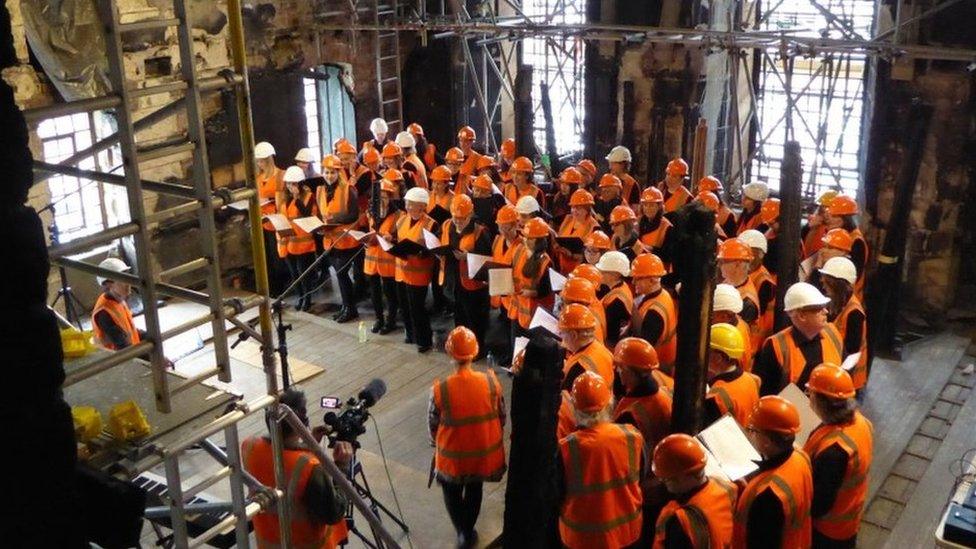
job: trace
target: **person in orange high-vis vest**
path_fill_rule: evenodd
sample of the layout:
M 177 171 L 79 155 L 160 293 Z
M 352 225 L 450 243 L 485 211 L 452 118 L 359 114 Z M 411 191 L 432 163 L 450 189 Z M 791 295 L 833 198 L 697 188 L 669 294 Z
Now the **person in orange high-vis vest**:
M 765 266 L 763 262 L 768 245 L 765 235 L 757 230 L 751 229 L 740 234 L 737 238 L 752 249 L 753 257 L 750 268 L 749 278 L 756 290 L 759 308 L 758 333 L 760 343 L 773 332 L 774 324 L 774 313 L 776 297 L 776 278 Z
M 256 184 L 261 213 L 263 215 L 279 213 L 279 205 L 283 204 L 285 188 L 283 180 L 284 171 L 275 165 L 275 149 L 270 143 L 260 142 L 255 146 L 254 153 L 257 165 Z M 278 295 L 287 285 L 287 268 L 283 260 L 278 254 L 277 235 L 272 224 L 265 220 L 262 225 L 264 238 L 265 259 L 268 268 L 270 291 L 271 295 Z
M 480 353 L 477 339 L 472 331 L 462 326 L 450 331 L 445 342 L 445 351 L 456 364 L 456 372 L 446 378 L 434 381 L 428 408 L 428 423 L 430 436 L 435 448 L 434 472 L 442 489 L 447 510 L 456 532 L 459 547 L 475 547 L 477 539 L 475 526 L 481 505 L 483 482 L 499 482 L 506 471 L 503 431 L 506 418 L 502 386 L 491 369 L 484 373 L 473 370 L 472 362 Z
M 607 321 L 607 331 L 606 336 L 607 346 L 612 348 L 623 336 L 631 321 L 634 304 L 633 292 L 624 278 L 630 276 L 630 262 L 624 253 L 613 250 L 603 254 L 595 267 L 601 272 L 603 285 L 607 290 L 601 299 L 606 313 Z
M 358 241 L 347 233 L 355 229 L 359 221 L 358 196 L 355 188 L 340 175 L 341 161 L 335 155 L 327 155 L 322 161 L 324 185 L 320 186 L 317 192 L 316 200 L 323 222 L 334 228 L 325 228 L 322 242 L 324 250 L 329 256 L 329 263 L 335 271 L 338 282 L 342 304 L 340 311 L 332 318 L 340 323 L 352 321 L 358 317 L 356 291 L 350 272 L 357 255 L 362 251 Z
M 292 234 L 285 240 L 286 262 L 290 272 L 292 283 L 296 280 L 311 266 L 315 259 L 316 248 L 315 237 L 296 224 L 294 220 L 302 218 L 318 217 L 318 211 L 312 190 L 305 182 L 305 173 L 299 166 L 291 166 L 286 170 L 284 178 L 287 189 L 284 214 L 291 222 Z M 315 287 L 314 277 L 310 274 L 301 281 L 294 291 L 296 298 L 296 310 L 307 311 L 311 306 L 312 298 L 311 294 Z
M 854 286 L 855 295 L 863 302 L 864 298 L 864 288 L 869 256 L 869 249 L 865 238 L 857 223 L 856 217 L 859 213 L 859 207 L 854 198 L 841 194 L 832 199 L 826 211 L 825 224 L 828 230 L 832 229 L 841 228 L 848 231 L 852 239 L 852 244 L 849 256 L 857 271 L 857 279 Z
M 506 204 L 499 209 L 495 217 L 495 222 L 499 232 L 493 240 L 491 257 L 493 262 L 503 266 L 513 266 L 515 251 L 522 246 L 522 239 L 518 227 L 518 214 L 513 205 Z M 515 298 L 510 295 L 490 296 L 490 304 L 493 309 L 498 309 L 498 316 L 503 325 L 503 329 L 506 336 L 507 345 L 500 358 L 499 363 L 504 366 L 511 364 L 512 336 L 513 331 L 512 320 L 515 316 Z
M 761 213 L 761 205 L 769 196 L 769 190 L 767 185 L 762 182 L 753 182 L 742 186 L 742 211 L 739 215 L 736 232 L 738 235 L 747 230 L 753 229 L 762 231 L 766 228 L 762 226 Z
M 710 327 L 710 349 L 707 367 L 709 389 L 706 395 L 703 424 L 708 425 L 729 413 L 742 426 L 747 425 L 752 412 L 760 397 L 760 378 L 743 370 L 739 362 L 745 351 L 746 341 L 740 331 L 733 324 L 719 323 Z
M 415 177 L 415 184 L 424 188 L 429 188 L 428 175 L 427 176 L 428 169 L 421 158 L 418 156 L 416 148 L 416 141 L 409 131 L 402 131 L 396 135 L 395 143 L 402 148 L 401 149 L 404 159 L 403 168 L 409 170 Z
M 458 143 L 458 148 L 463 152 L 463 161 L 460 169 L 460 173 L 472 179 L 477 175 L 477 165 L 482 156 L 479 152 L 474 149 L 473 146 L 476 140 L 476 132 L 469 126 L 465 126 L 460 128 L 457 135 Z
M 372 328 L 372 333 L 389 334 L 397 328 L 396 320 L 399 307 L 396 282 L 396 258 L 388 252 L 384 251 L 377 238 L 384 238 L 388 243 L 392 241 L 396 223 L 404 214 L 395 198 L 398 189 L 393 182 L 383 178 L 381 182 L 381 196 L 375 212 L 369 212 L 369 229 L 378 235 L 369 241 L 365 251 L 364 272 L 370 279 L 372 304 L 377 317 Z
M 795 437 L 800 428 L 799 414 L 793 404 L 779 396 L 765 396 L 759 400 L 746 427 L 747 436 L 762 458 L 758 469 L 740 492 L 735 515 L 732 547 L 754 549 L 774 547 L 804 549 L 811 547 L 811 506 L 813 498 L 813 486 L 810 460 L 806 453 L 793 447 Z
M 641 254 L 631 264 L 631 274 L 635 293 L 635 297 L 629 333 L 634 336 L 642 338 L 653 344 L 665 372 L 672 373 L 676 356 L 677 343 L 676 339 L 677 317 L 677 307 L 671 295 L 661 284 L 662 277 L 667 274 L 663 262 L 655 254 Z
M 287 489 L 283 488 L 290 507 L 289 546 L 298 549 L 333 549 L 346 542 L 348 530 L 344 517 L 346 500 L 334 487 L 315 454 L 306 447 L 299 434 L 286 422 L 281 422 L 283 443 L 284 473 Z M 256 436 L 244 440 L 241 446 L 241 460 L 243 468 L 264 485 L 273 488 L 277 487 L 274 465 L 272 442 L 268 437 Z M 274 509 L 260 511 L 253 517 L 254 535 L 259 549 L 277 549 L 282 547 L 281 527 Z M 308 424 L 305 394 L 293 388 L 285 391 L 280 398 L 281 403 L 288 405 L 303 422 Z M 350 442 L 338 441 L 333 449 L 333 459 L 339 467 L 347 467 L 353 453 Z
M 673 434 L 663 439 L 653 451 L 652 470 L 655 476 L 662 481 L 673 498 L 664 507 L 658 517 L 654 534 L 653 548 L 684 547 L 696 549 L 724 549 L 731 546 L 733 531 L 733 517 L 737 495 L 735 487 L 725 481 L 709 477 L 705 473 L 706 455 L 701 445 L 695 438 L 685 434 Z
M 425 304 L 427 293 L 427 287 L 432 283 L 434 259 L 430 254 L 422 253 L 396 259 L 396 278 L 398 285 L 398 298 L 404 318 L 406 336 L 404 342 L 408 344 L 417 344 L 418 352 L 425 353 L 432 348 L 432 335 L 429 315 Z M 407 215 L 401 217 L 395 224 L 394 236 L 396 242 L 408 240 L 424 245 L 424 231 L 436 231 L 436 222 L 425 213 L 430 196 L 427 190 L 415 187 L 407 191 L 404 199 Z
M 620 181 L 621 185 L 620 198 L 622 204 L 631 205 L 636 205 L 639 201 L 639 197 L 641 192 L 641 188 L 637 181 L 631 176 L 629 172 L 632 162 L 632 156 L 630 150 L 623 146 L 614 146 L 604 159 L 608 161 L 609 173 L 605 175 L 612 175 Z
M 92 319 L 92 327 L 96 341 L 106 348 L 112 350 L 119 350 L 138 343 L 144 338 L 145 333 L 138 329 L 134 323 L 132 313 L 128 306 L 126 301 L 132 291 L 128 283 L 100 275 L 96 278 L 103 291 L 97 299 L 91 315 Z M 119 258 L 109 257 L 100 262 L 99 267 L 117 272 L 126 272 L 131 269 Z
M 749 276 L 752 262 L 754 258 L 751 248 L 741 240 L 737 238 L 729 238 L 720 244 L 717 256 L 722 282 L 735 287 L 739 292 L 743 300 L 743 309 L 740 315 L 749 325 L 751 330 L 752 348 L 759 348 L 763 341 L 762 327 L 760 325 L 760 313 L 758 293 Z
M 565 217 L 557 232 L 558 237 L 574 237 L 584 240 L 594 230 L 599 229 L 599 224 L 593 216 L 592 209 L 595 202 L 592 194 L 583 189 L 576 189 L 569 198 L 570 214 Z M 557 245 L 556 249 L 559 268 L 560 273 L 567 274 L 583 261 L 583 253 L 574 253 Z
M 801 248 L 801 258 L 806 259 L 817 253 L 823 245 L 823 238 L 828 230 L 825 223 L 826 213 L 827 208 L 834 197 L 840 194 L 835 190 L 826 190 L 821 193 L 816 201 L 816 209 L 808 215 L 807 222 L 801 229 L 801 237 L 802 241 Z
M 518 321 L 512 325 L 516 335 L 521 335 L 526 332 L 537 307 L 541 306 L 551 310 L 554 304 L 554 295 L 551 288 L 549 272 L 552 262 L 546 250 L 548 246 L 551 230 L 547 223 L 539 218 L 533 218 L 524 224 L 522 235 L 525 241 L 513 253 L 513 265 L 514 307 L 510 314 L 510 319 Z
M 873 457 L 873 425 L 858 411 L 854 384 L 846 371 L 834 364 L 824 364 L 814 369 L 807 384 L 811 406 L 822 422 L 810 435 L 803 448 L 811 458 L 813 474 L 813 499 L 811 510 L 813 521 L 813 548 L 855 548 L 868 488 L 868 477 Z
M 578 304 L 570 304 L 565 306 L 561 312 L 559 320 L 559 328 L 565 333 L 561 343 L 568 353 L 564 361 L 562 387 L 566 390 L 570 389 L 575 378 L 584 372 L 594 372 L 601 376 L 613 387 L 614 381 L 613 354 L 610 350 L 595 338 L 596 318 L 586 305 Z
M 572 402 L 579 428 L 559 441 L 557 474 L 560 481 L 559 533 L 562 544 L 570 549 L 617 549 L 630 545 L 638 540 L 641 534 L 643 497 L 641 485 L 646 469 L 643 437 L 637 429 L 630 425 L 611 423 L 608 418 L 613 396 L 610 383 L 592 371 L 578 376 L 572 387 Z
M 436 166 L 442 164 L 442 160 L 436 152 L 436 147 L 428 142 L 425 137 L 423 127 L 417 123 L 412 123 L 407 126 L 407 131 L 411 134 L 415 141 L 415 148 L 417 155 L 421 157 L 428 171 L 432 170 Z
M 699 180 L 695 194 L 705 191 L 713 193 L 719 200 L 720 204 L 716 216 L 716 222 L 727 236 L 734 236 L 736 233 L 737 220 L 735 215 L 725 202 L 724 195 L 724 188 L 720 180 L 714 176 L 708 175 Z
M 533 183 L 533 177 L 534 167 L 532 161 L 526 157 L 518 157 L 512 164 L 508 173 L 512 176 L 512 181 L 506 184 L 502 190 L 504 196 L 509 203 L 514 205 L 518 203 L 520 199 L 526 196 L 530 196 L 535 199 L 542 209 L 546 209 L 546 203 L 545 195 L 541 189 Z
M 675 158 L 668 163 L 665 170 L 665 179 L 657 186 L 664 196 L 664 209 L 666 214 L 672 213 L 693 200 L 694 196 L 685 184 L 685 180 L 688 178 L 689 170 L 687 162 L 680 158 Z
M 672 224 L 664 215 L 663 203 L 664 199 L 660 190 L 655 187 L 649 187 L 641 193 L 638 226 L 638 231 L 641 243 L 648 247 L 660 257 Z
M 605 344 L 606 324 L 606 317 L 602 302 L 597 297 L 596 290 L 593 284 L 585 278 L 578 276 L 570 276 L 565 283 L 563 288 L 560 292 L 560 300 L 563 306 L 575 303 L 581 304 L 590 309 L 597 321 L 595 331 L 596 340 Z
M 791 322 L 790 326 L 766 339 L 754 360 L 753 372 L 762 379 L 762 395 L 777 394 L 789 383 L 794 383 L 801 387 L 806 383 L 813 368 L 824 362 L 842 364 L 843 348 L 842 337 L 835 327 L 827 321 L 827 309 L 830 299 L 808 283 L 799 282 L 791 286 L 785 294 L 784 308 Z
M 452 147 L 445 152 L 444 163 L 444 167 L 448 169 L 450 176 L 451 188 L 455 194 L 468 194 L 470 185 L 475 176 L 462 172 L 462 167 L 465 162 L 464 152 L 459 147 Z
M 751 345 L 751 329 L 740 316 L 743 306 L 743 301 L 738 291 L 729 284 L 716 284 L 713 296 L 711 321 L 712 325 L 723 323 L 732 325 L 739 331 L 743 339 L 743 354 L 737 361 L 742 370 L 751 373 L 754 350 Z
M 866 385 L 868 379 L 867 324 L 865 309 L 860 300 L 854 292 L 854 285 L 856 281 L 856 267 L 848 258 L 836 257 L 827 261 L 820 271 L 822 285 L 830 298 L 829 317 L 837 331 L 843 339 L 843 357 L 846 361 L 850 355 L 859 354 L 858 358 L 850 372 L 855 389 L 861 391 Z
M 471 253 L 486 256 L 491 253 L 491 238 L 484 226 L 474 222 L 474 204 L 468 195 L 459 195 L 454 198 L 450 209 L 452 218 L 444 221 L 441 230 L 441 244 L 450 247 L 451 255 L 441 257 L 440 283 L 452 294 L 455 306 L 454 317 L 455 326 L 464 326 L 470 329 L 478 339 L 479 347 L 486 350 L 485 338 L 489 323 L 490 309 L 490 302 L 487 282 L 473 279 L 468 269 L 467 253 Z

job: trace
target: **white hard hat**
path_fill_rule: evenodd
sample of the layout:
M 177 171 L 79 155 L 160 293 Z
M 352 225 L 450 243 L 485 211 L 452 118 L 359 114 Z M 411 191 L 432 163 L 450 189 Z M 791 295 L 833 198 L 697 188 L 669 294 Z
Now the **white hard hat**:
M 788 312 L 798 309 L 817 306 L 825 306 L 830 302 L 830 298 L 824 295 L 815 287 L 809 283 L 799 282 L 792 285 L 787 291 L 784 298 L 784 310 Z
M 601 271 L 612 272 L 616 272 L 624 276 L 629 276 L 630 272 L 630 262 L 624 253 L 617 251 L 608 251 L 601 256 L 600 260 L 596 263 L 596 268 Z
M 388 126 L 385 120 L 381 118 L 374 118 L 370 124 L 370 130 L 375 134 L 388 132 Z
M 853 285 L 855 284 L 857 277 L 856 267 L 851 260 L 845 257 L 833 257 L 826 262 L 823 267 L 819 269 L 820 273 L 844 280 Z
M 754 229 L 749 229 L 738 235 L 737 238 L 751 248 L 760 249 L 763 253 L 767 253 L 768 244 L 765 235 L 759 231 Z
M 631 153 L 628 148 L 621 146 L 614 146 L 606 157 L 605 157 L 608 162 L 631 162 L 632 158 Z
M 401 131 L 403 132 L 398 133 L 395 140 L 396 144 L 403 148 L 411 148 L 415 147 L 416 143 L 415 139 L 412 134 L 406 131 Z
M 537 200 L 532 196 L 523 196 L 518 201 L 515 208 L 516 208 L 517 213 L 525 215 L 531 214 L 540 211 L 540 206 Z
M 768 198 L 769 194 L 768 186 L 764 183 L 760 182 L 754 182 L 743 186 L 743 195 L 746 197 L 759 202 L 764 201 Z
M 314 162 L 315 160 L 314 156 L 310 148 L 301 148 L 296 154 L 294 160 L 297 162 Z
M 715 286 L 713 301 L 713 311 L 727 311 L 737 314 L 741 313 L 743 306 L 743 300 L 738 290 L 733 285 L 721 283 Z
M 429 194 L 427 190 L 420 187 L 413 187 L 406 192 L 403 199 L 408 202 L 413 202 L 427 204 L 429 200 Z
M 110 257 L 103 260 L 99 263 L 99 267 L 117 272 L 126 272 L 130 270 L 130 268 L 125 262 L 118 258 L 114 257 Z M 96 276 L 96 279 L 99 285 L 112 279 L 101 276 Z
M 304 171 L 300 167 L 296 166 L 292 166 L 287 168 L 284 174 L 283 180 L 287 183 L 297 183 L 305 180 L 306 178 Z
M 255 158 L 260 159 L 266 158 L 272 156 L 276 154 L 274 147 L 268 142 L 263 141 L 256 144 L 254 150 L 254 154 Z

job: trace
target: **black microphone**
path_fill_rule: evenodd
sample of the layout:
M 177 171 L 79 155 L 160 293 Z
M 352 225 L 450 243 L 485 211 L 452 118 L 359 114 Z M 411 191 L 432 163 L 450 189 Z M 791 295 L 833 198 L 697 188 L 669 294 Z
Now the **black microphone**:
M 385 395 L 387 388 L 386 384 L 382 379 L 376 378 L 371 381 L 358 393 L 357 398 L 362 401 L 367 408 L 372 406 Z

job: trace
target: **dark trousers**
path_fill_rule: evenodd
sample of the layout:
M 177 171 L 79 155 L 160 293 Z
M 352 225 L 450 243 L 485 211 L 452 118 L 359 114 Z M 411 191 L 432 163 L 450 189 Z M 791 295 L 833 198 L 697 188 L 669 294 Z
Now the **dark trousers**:
M 425 304 L 427 292 L 427 286 L 412 286 L 401 282 L 397 284 L 398 299 L 403 313 L 406 337 L 413 340 L 418 347 L 430 347 L 432 343 L 432 333 L 429 315 Z
M 472 291 L 464 289 L 459 281 L 454 284 L 453 296 L 455 307 L 455 326 L 465 326 L 472 330 L 477 338 L 481 356 L 488 352 L 485 339 L 491 310 L 489 293 L 487 288 Z
M 440 482 L 443 493 L 446 507 L 452 523 L 458 533 L 469 535 L 474 529 L 481 507 L 483 492 L 483 484 L 479 482 L 460 484 Z
M 438 283 L 441 266 L 440 261 L 435 261 L 433 266 L 431 288 L 433 300 L 433 306 L 435 310 L 440 310 L 444 308 L 448 305 L 443 286 Z
M 398 311 L 397 283 L 393 277 L 383 277 L 377 274 L 369 276 L 372 303 L 378 320 L 382 320 L 385 318 L 387 323 L 391 324 L 395 324 Z M 385 317 L 384 314 L 384 304 L 385 306 Z
M 354 269 L 352 273 L 354 284 L 354 299 L 357 301 L 366 297 L 368 293 L 370 285 L 369 277 L 364 272 L 365 252 L 357 256 L 354 261 Z
M 508 367 L 511 363 L 514 342 L 512 338 L 512 326 L 513 322 L 508 318 L 507 313 L 504 307 L 500 307 L 499 320 L 502 326 L 501 330 L 504 335 L 504 346 L 500 351 L 498 359 L 498 364 Z
M 823 535 L 815 529 L 812 530 L 812 549 L 854 549 L 856 546 L 857 535 L 844 540 L 836 540 Z
M 294 255 L 288 255 L 285 259 L 290 275 L 290 280 L 289 285 L 295 281 L 307 268 L 311 266 L 315 259 L 315 252 L 304 253 L 306 254 Z M 299 300 L 307 300 L 310 304 L 311 300 L 311 292 L 314 291 L 316 278 L 313 274 L 308 274 L 291 293 Z
M 288 270 L 283 259 L 278 257 L 277 248 L 277 239 L 274 231 L 263 230 L 265 258 L 267 269 L 270 296 L 278 296 L 287 287 Z
M 354 262 L 354 258 L 359 250 L 359 247 L 347 250 L 332 249 L 330 253 L 329 262 L 336 274 L 342 305 L 352 312 L 357 312 L 354 284 L 350 274 Z

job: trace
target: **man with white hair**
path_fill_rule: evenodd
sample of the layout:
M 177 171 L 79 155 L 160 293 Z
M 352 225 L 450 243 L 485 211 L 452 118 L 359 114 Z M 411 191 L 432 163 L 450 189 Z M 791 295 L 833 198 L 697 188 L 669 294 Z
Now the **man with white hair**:
M 776 289 L 776 279 L 764 265 L 764 257 L 768 248 L 767 241 L 765 235 L 757 230 L 752 229 L 742 232 L 737 238 L 751 248 L 753 255 L 753 259 L 751 263 L 749 278 L 756 290 L 759 302 L 759 320 L 760 336 L 765 339 L 773 330 Z
M 364 142 L 360 148 L 358 159 L 363 164 L 363 154 L 368 149 L 373 149 L 378 152 L 382 152 L 384 146 L 388 141 L 387 137 L 389 129 L 386 121 L 381 118 L 374 118 L 370 123 L 369 127 L 374 139 Z
M 426 308 L 427 287 L 431 284 L 434 259 L 430 254 L 419 254 L 396 259 L 396 279 L 398 283 L 398 301 L 403 312 L 406 335 L 404 343 L 417 345 L 418 352 L 425 353 L 432 348 L 432 335 L 429 314 Z M 401 217 L 396 223 L 393 235 L 396 241 L 411 240 L 423 246 L 424 240 L 423 230 L 434 231 L 436 223 L 426 212 L 429 196 L 428 190 L 415 187 L 406 192 L 404 199 L 407 215 Z
M 631 322 L 634 300 L 632 291 L 624 278 L 630 276 L 630 261 L 622 252 L 611 250 L 602 255 L 596 266 L 602 276 L 602 283 L 609 291 L 601 298 L 606 314 L 607 325 L 606 342 L 608 347 L 613 348 L 621 338 L 624 332 Z
M 401 148 L 404 159 L 404 168 L 411 171 L 414 175 L 418 185 L 425 188 L 429 188 L 427 173 L 427 169 L 422 159 L 416 153 L 416 140 L 410 132 L 403 131 L 397 134 L 395 141 Z
M 760 212 L 762 204 L 769 196 L 769 190 L 767 185 L 762 182 L 754 182 L 743 186 L 742 190 L 743 194 L 742 199 L 743 210 L 739 218 L 737 226 L 737 234 L 752 229 L 758 229 L 762 224 Z
M 640 186 L 636 180 L 629 172 L 632 162 L 632 156 L 630 150 L 626 147 L 618 145 L 612 148 L 605 158 L 608 163 L 610 173 L 619 179 L 621 183 L 621 198 L 623 204 L 632 205 L 639 204 Z

